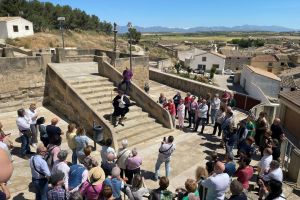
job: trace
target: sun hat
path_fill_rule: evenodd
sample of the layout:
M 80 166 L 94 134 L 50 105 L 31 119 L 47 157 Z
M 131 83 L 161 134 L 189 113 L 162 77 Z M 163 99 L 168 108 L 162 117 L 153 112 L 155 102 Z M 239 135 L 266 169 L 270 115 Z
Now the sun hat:
M 89 171 L 89 182 L 93 185 L 97 185 L 101 183 L 105 180 L 105 174 L 102 168 L 98 166 L 93 168 Z

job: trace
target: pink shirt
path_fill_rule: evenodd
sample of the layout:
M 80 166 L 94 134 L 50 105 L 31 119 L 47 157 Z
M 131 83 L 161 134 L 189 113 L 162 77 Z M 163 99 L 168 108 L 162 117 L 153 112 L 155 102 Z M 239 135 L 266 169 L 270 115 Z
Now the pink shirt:
M 80 189 L 80 192 L 82 196 L 83 196 L 88 200 L 97 200 L 101 191 L 102 191 L 102 188 L 103 184 L 101 183 L 97 185 L 93 185 L 93 187 L 87 180 L 86 183 L 85 181 Z
M 138 156 L 129 157 L 127 160 L 127 169 L 132 170 L 136 169 L 140 167 L 141 164 L 142 166 L 142 159 L 141 157 L 137 155 Z

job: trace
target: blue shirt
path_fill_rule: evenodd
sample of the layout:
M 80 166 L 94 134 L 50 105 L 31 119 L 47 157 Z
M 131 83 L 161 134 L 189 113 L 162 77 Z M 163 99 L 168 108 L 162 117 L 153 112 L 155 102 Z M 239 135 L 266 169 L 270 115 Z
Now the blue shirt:
M 83 152 L 84 148 L 88 145 L 88 140 L 89 140 L 87 136 L 83 135 L 84 136 L 77 136 L 75 137 L 76 147 L 76 151 L 79 152 Z
M 50 177 L 51 175 L 47 162 L 43 159 L 41 155 L 35 155 L 30 158 L 30 163 L 32 178 L 37 179 L 42 179 L 46 177 Z
M 226 173 L 231 177 L 235 174 L 236 170 L 236 166 L 234 162 L 229 162 L 225 164 L 225 171 L 224 172 Z
M 104 184 L 107 185 L 111 186 L 113 194 L 113 197 L 116 199 L 121 197 L 121 192 L 120 194 L 122 187 L 123 189 L 123 185 L 122 181 L 117 178 L 109 178 L 111 177 L 107 178 L 104 180 Z

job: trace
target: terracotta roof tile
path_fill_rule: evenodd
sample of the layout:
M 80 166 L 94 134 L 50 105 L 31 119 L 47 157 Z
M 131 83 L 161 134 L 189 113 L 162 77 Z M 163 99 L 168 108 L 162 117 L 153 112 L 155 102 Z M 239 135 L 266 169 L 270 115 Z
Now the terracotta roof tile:
M 273 79 L 278 81 L 282 81 L 281 80 L 279 77 L 272 73 L 259 68 L 258 68 L 248 65 L 245 66 L 247 67 L 253 72 L 260 75 Z
M 296 90 L 294 91 L 282 92 L 278 95 L 281 97 L 286 99 L 292 103 L 300 107 L 300 90 Z
M 258 55 L 254 57 L 253 56 L 252 61 L 257 62 L 275 62 L 277 61 L 275 57 L 272 55 Z

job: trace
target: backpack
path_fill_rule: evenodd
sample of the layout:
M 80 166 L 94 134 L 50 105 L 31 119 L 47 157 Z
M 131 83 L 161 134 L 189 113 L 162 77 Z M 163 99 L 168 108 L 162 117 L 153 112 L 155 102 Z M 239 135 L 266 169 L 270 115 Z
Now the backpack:
M 162 192 L 161 190 L 160 199 L 161 200 L 172 200 L 173 199 L 173 195 L 172 192 L 167 190 L 163 190 Z
M 57 147 L 56 145 L 47 150 L 47 152 L 44 158 L 49 167 L 52 167 L 54 162 L 53 159 L 53 157 L 52 150 Z

